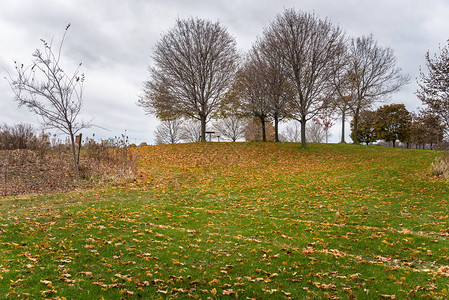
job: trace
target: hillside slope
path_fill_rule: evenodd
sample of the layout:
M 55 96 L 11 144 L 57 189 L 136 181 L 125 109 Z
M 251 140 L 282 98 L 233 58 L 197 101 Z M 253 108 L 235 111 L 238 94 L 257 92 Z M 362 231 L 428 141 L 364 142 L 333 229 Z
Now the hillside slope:
M 7 198 L 1 200 L 0 241 L 3 251 L 0 261 L 0 295 L 12 294 L 33 298 L 42 296 L 91 299 L 124 297 L 165 298 L 218 298 L 229 297 L 265 299 L 344 298 L 395 298 L 428 297 L 444 299 L 448 297 L 449 257 L 448 182 L 431 176 L 429 167 L 437 152 L 348 145 L 310 145 L 308 149 L 301 149 L 298 144 L 250 143 L 197 143 L 142 147 L 137 148 L 141 173 L 137 185 L 41 197 Z

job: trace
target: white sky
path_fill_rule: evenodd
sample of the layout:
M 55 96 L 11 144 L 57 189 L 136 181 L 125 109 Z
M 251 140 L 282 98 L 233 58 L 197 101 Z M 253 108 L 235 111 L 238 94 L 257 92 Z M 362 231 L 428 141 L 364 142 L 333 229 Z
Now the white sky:
M 18 109 L 7 81 L 2 78 L 12 71 L 14 59 L 29 65 L 35 48 L 41 48 L 40 38 L 58 41 L 68 23 L 72 25 L 67 35 L 62 64 L 65 70 L 82 62 L 82 71 L 86 76 L 82 119 L 93 119 L 93 123 L 108 130 L 93 128 L 84 131 L 84 136 L 91 136 L 94 132 L 96 137 L 103 138 L 118 136 L 126 131 L 131 142 L 153 142 L 153 133 L 158 123 L 154 117 L 146 116 L 141 108 L 135 105 L 142 88 L 142 83 L 148 76 L 148 67 L 151 63 L 151 52 L 161 35 L 174 25 L 176 18 L 196 17 L 220 21 L 236 39 L 240 51 L 246 51 L 272 20 L 286 8 L 315 12 L 321 18 L 327 17 L 335 24 L 340 26 L 350 36 L 355 37 L 372 33 L 382 46 L 393 48 L 398 60 L 398 66 L 413 79 L 411 83 L 392 96 L 391 103 L 405 103 L 409 110 L 415 110 L 421 103 L 414 94 L 417 88 L 416 79 L 419 75 L 419 67 L 425 65 L 424 55 L 429 49 L 431 53 L 437 52 L 440 44 L 444 46 L 449 38 L 449 1 L 443 0 L 298 0 L 294 1 L 284 0 L 239 0 L 127 0 L 2 0 L 0 12 L 0 111 L 0 123 L 13 124 L 23 122 L 38 125 L 38 118 L 24 108 Z M 339 141 L 339 124 L 333 127 L 335 141 Z

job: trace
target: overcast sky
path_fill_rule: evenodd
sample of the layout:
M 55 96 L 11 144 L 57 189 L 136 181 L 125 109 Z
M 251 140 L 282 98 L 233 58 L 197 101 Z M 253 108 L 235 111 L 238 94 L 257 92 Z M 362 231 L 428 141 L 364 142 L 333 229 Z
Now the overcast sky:
M 96 136 L 103 138 L 118 136 L 126 131 L 131 142 L 153 142 L 153 133 L 159 122 L 153 117 L 147 116 L 136 104 L 143 82 L 148 76 L 148 67 L 151 63 L 151 51 L 163 33 L 173 27 L 177 18 L 197 17 L 221 22 L 236 39 L 240 51 L 246 51 L 273 19 L 287 8 L 313 12 L 322 18 L 328 17 L 334 24 L 338 25 L 351 37 L 371 34 L 383 46 L 392 48 L 396 55 L 399 67 L 412 78 L 412 82 L 390 98 L 393 103 L 405 103 L 409 110 L 416 110 L 421 103 L 414 94 L 417 88 L 416 79 L 419 75 L 419 66 L 425 66 L 424 56 L 427 51 L 437 52 L 439 45 L 445 46 L 449 37 L 449 1 L 445 0 L 300 0 L 293 1 L 283 0 L 196 0 L 127 0 L 1 0 L 0 16 L 0 123 L 14 124 L 23 122 L 38 125 L 38 119 L 24 108 L 18 109 L 7 81 L 2 78 L 12 71 L 14 59 L 29 65 L 34 49 L 42 47 L 40 39 L 59 41 L 67 24 L 71 23 L 63 53 L 62 65 L 66 70 L 82 61 L 82 71 L 86 76 L 82 119 L 93 119 L 93 123 L 106 129 L 94 128 L 84 131 L 84 136 L 90 136 L 95 132 Z M 339 141 L 339 129 L 335 127 L 334 141 Z

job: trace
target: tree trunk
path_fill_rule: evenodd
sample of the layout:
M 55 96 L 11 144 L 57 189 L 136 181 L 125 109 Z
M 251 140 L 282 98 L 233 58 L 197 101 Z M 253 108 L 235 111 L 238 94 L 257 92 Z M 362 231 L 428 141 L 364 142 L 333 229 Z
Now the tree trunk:
M 344 109 L 342 112 L 342 124 L 341 139 L 341 143 L 345 143 L 345 115 L 346 113 Z
M 74 165 L 75 174 L 77 182 L 79 179 L 79 174 L 78 163 L 76 155 L 76 147 L 75 142 L 74 135 L 70 130 L 70 136 L 72 152 L 73 159 Z
M 354 144 L 358 144 L 359 143 L 358 140 L 358 116 L 356 115 L 354 115 L 353 132 L 353 142 Z
M 302 148 L 306 148 L 307 144 L 306 143 L 306 118 L 305 116 L 301 116 L 301 122 L 300 120 L 301 126 L 301 146 Z
M 206 116 L 205 116 L 201 114 L 200 116 L 201 128 L 201 137 L 200 141 L 203 142 L 207 141 L 206 140 Z
M 274 125 L 275 133 L 274 140 L 275 142 L 279 142 L 279 118 L 277 114 L 275 114 L 274 117 Z
M 262 141 L 265 142 L 267 141 L 266 137 L 266 133 L 265 118 L 261 116 L 260 118 L 262 129 Z
M 392 142 L 393 148 L 395 148 L 395 139 L 393 139 Z

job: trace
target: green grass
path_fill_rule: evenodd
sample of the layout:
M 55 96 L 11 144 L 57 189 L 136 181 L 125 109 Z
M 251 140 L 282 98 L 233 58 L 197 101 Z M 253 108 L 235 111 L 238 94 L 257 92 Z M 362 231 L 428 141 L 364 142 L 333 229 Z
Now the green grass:
M 138 183 L 124 187 L 83 191 L 47 196 L 0 198 L 0 297 L 89 299 L 146 298 L 200 298 L 311 299 L 334 298 L 386 299 L 433 298 L 447 299 L 449 295 L 448 181 L 431 176 L 429 169 L 438 152 L 346 145 L 325 145 L 311 144 L 308 149 L 301 149 L 298 144 L 226 143 L 197 143 L 137 148 L 142 172 Z

